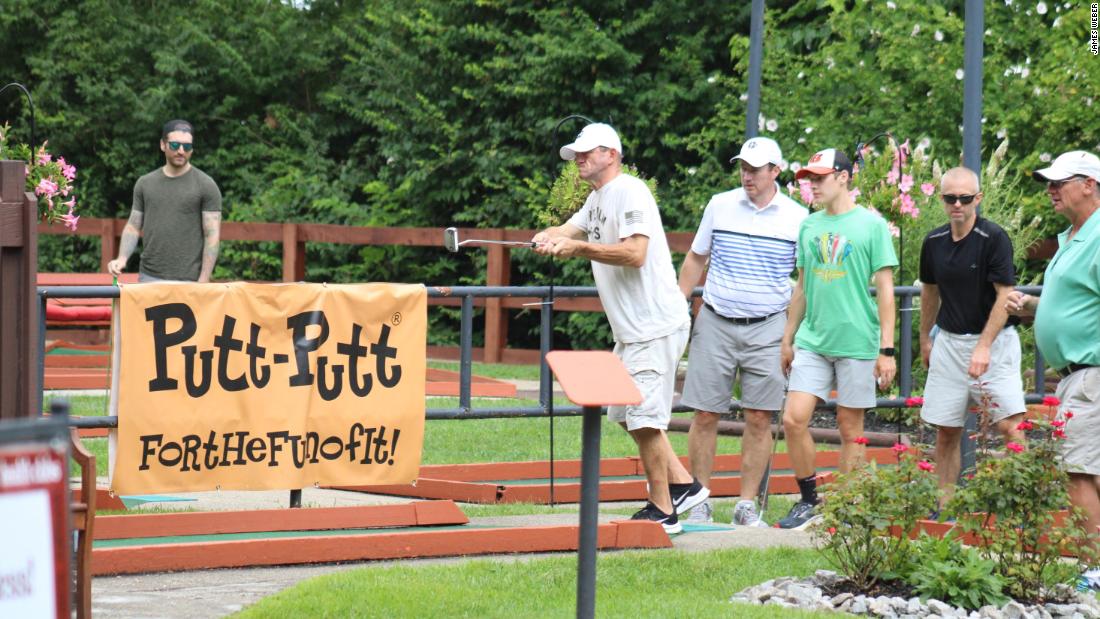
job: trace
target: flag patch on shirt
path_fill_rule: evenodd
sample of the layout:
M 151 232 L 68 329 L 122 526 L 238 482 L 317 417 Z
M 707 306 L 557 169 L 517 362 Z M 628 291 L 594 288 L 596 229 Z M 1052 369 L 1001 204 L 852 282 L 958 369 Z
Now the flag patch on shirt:
M 627 211 L 625 214 L 625 222 L 628 224 L 636 224 L 643 223 L 644 220 L 643 215 L 643 211 L 637 210 L 632 211 Z

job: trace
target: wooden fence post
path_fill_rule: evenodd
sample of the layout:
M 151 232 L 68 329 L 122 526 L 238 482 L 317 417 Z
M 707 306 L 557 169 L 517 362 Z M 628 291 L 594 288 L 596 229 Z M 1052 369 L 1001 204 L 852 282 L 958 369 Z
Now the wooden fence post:
M 38 416 L 37 406 L 38 348 L 38 313 L 36 287 L 37 259 L 37 199 L 32 193 L 25 192 L 26 178 L 25 163 L 21 161 L 0 161 L 0 360 L 0 419 Z
M 299 282 L 305 280 L 305 241 L 299 241 L 299 234 L 298 225 L 293 223 L 284 223 L 282 228 L 283 232 L 283 282 Z
M 507 347 L 507 310 L 502 307 L 502 298 L 496 297 L 485 299 L 485 321 L 484 362 L 489 363 L 499 363 L 502 357 L 503 349 Z M 510 281 L 510 252 L 507 247 L 499 245 L 491 245 L 488 249 L 486 286 L 508 286 Z

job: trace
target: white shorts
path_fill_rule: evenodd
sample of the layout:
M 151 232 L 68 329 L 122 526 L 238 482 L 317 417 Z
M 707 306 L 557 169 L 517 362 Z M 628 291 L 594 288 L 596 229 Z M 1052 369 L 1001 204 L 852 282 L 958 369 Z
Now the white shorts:
M 1066 437 L 1059 445 L 1064 459 L 1064 466 L 1067 472 L 1094 475 L 1100 475 L 1100 367 L 1091 367 L 1074 372 L 1060 381 L 1056 394 L 1060 401 L 1058 417 L 1066 421 L 1063 429 Z M 1066 412 L 1071 412 L 1073 417 L 1066 419 Z
M 823 400 L 827 400 L 832 389 L 837 390 L 837 405 L 849 408 L 867 409 L 876 406 L 876 382 L 874 376 L 875 360 L 856 359 L 843 357 L 823 356 L 810 350 L 796 349 L 787 390 L 809 393 Z
M 927 423 L 945 427 L 964 427 L 967 413 L 972 405 L 986 405 L 994 422 L 1026 411 L 1020 367 L 1021 361 L 1021 346 L 1015 327 L 1005 327 L 996 337 L 991 347 L 989 368 L 979 379 L 972 379 L 968 374 L 972 354 L 980 335 L 960 335 L 940 330 L 934 339 L 928 375 L 924 390 L 924 403 L 921 410 L 921 419 Z
M 616 343 L 614 354 L 620 358 L 641 394 L 643 399 L 642 404 L 630 406 L 608 406 L 608 419 L 625 424 L 628 431 L 644 428 L 666 430 L 670 420 L 675 387 L 677 366 L 686 348 L 690 333 L 690 325 L 686 323 L 682 329 L 663 337 L 636 343 Z

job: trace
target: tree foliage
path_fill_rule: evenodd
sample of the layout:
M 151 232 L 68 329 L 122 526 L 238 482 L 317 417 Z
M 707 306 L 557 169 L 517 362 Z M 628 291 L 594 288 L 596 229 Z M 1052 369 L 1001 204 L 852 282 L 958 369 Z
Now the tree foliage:
M 227 220 L 316 222 L 357 225 L 536 227 L 561 169 L 556 149 L 580 128 L 575 121 L 554 130 L 557 120 L 574 113 L 614 124 L 622 134 L 626 161 L 660 184 L 662 216 L 668 229 L 693 230 L 709 195 L 736 184 L 727 161 L 744 135 L 750 3 L 674 0 L 640 4 L 623 0 L 548 2 L 529 0 L 197 0 L 183 4 L 148 0 L 4 0 L 0 16 L 0 79 L 25 83 L 35 96 L 39 136 L 80 169 L 81 212 L 88 216 L 126 217 L 134 180 L 163 161 L 156 145 L 160 126 L 170 118 L 187 118 L 197 126 L 195 164 L 215 178 L 223 192 Z M 953 162 L 961 150 L 962 1 L 779 0 L 767 4 L 761 133 L 777 138 L 792 163 L 827 145 L 845 147 L 885 129 L 915 145 L 926 137 L 935 158 Z M 991 150 L 1007 134 L 1016 178 L 1066 149 L 1100 147 L 1100 115 L 1092 114 L 1100 68 L 1088 50 L 1088 4 L 1028 3 L 986 3 L 984 144 Z M 309 245 L 307 279 L 334 281 L 400 280 L 444 284 L 481 283 L 483 256 L 406 247 L 368 248 Z M 281 270 L 276 244 L 226 242 L 216 278 L 277 279 Z M 92 240 L 47 237 L 42 250 L 43 270 L 94 269 L 98 250 Z M 608 331 L 597 316 L 574 315 L 557 325 L 583 345 L 600 346 Z M 511 281 L 545 283 L 551 272 L 545 258 L 516 253 Z M 0 121 L 11 121 L 16 141 L 28 141 L 28 112 L 21 100 L 6 97 L 0 101 Z M 1043 217 L 1046 235 L 1061 227 L 1037 184 L 1026 184 L 1022 207 Z M 553 271 L 558 283 L 591 283 L 586 264 L 567 264 Z

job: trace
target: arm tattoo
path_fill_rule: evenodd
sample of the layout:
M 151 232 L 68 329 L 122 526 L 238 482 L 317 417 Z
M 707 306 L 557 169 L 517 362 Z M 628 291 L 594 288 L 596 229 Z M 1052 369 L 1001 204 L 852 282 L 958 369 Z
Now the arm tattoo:
M 202 264 L 202 272 L 208 276 L 212 273 L 218 256 L 220 239 L 220 228 L 221 212 L 202 212 L 202 224 L 204 241 L 203 245 Z
M 143 226 L 143 213 L 138 211 L 132 211 L 121 235 L 119 251 L 119 256 L 123 258 L 128 258 L 136 248 Z

